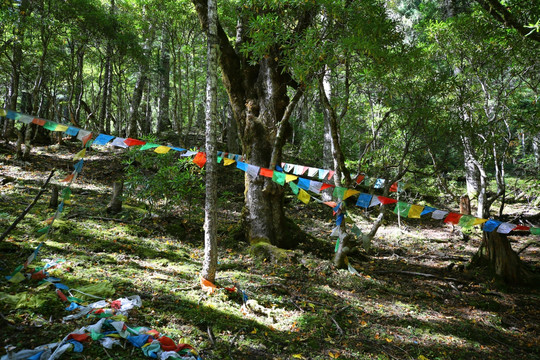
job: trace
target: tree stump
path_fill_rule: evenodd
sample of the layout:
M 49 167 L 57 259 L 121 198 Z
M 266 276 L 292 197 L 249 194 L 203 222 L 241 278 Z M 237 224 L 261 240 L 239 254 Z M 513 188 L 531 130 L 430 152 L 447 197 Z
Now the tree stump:
M 107 213 L 111 213 L 114 214 L 118 213 L 123 210 L 122 209 L 122 205 L 123 185 L 123 181 L 117 181 L 113 183 L 113 190 L 112 197 L 106 209 Z
M 468 195 L 464 195 L 460 197 L 460 213 L 466 215 L 471 215 L 471 212 L 470 199 Z
M 51 186 L 51 192 L 52 190 L 51 196 L 48 207 L 50 208 L 55 209 L 58 207 L 58 198 L 59 194 L 58 185 L 54 184 L 52 185 Z
M 492 232 L 483 232 L 482 243 L 477 253 L 473 257 L 470 266 L 472 267 L 487 266 L 492 273 L 503 280 L 508 284 L 518 284 L 527 282 L 527 275 L 523 267 L 520 259 L 516 252 L 514 252 L 506 235 L 494 231 Z

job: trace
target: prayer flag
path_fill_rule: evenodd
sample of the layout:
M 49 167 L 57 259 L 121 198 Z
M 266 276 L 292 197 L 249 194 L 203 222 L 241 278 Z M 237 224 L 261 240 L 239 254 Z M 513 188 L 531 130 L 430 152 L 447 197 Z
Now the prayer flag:
M 114 136 L 103 134 L 99 134 L 96 138 L 93 143 L 93 145 L 101 145 L 101 146 L 105 145 L 114 138 Z
M 308 169 L 308 175 L 309 177 L 313 177 L 317 174 L 319 169 L 318 168 L 314 168 L 310 167 Z
M 299 189 L 298 199 L 304 203 L 307 204 L 309 203 L 311 197 L 307 192 L 302 189 Z
M 444 220 L 445 223 L 456 225 L 458 224 L 460 219 L 463 215 L 458 213 L 454 213 L 450 212 L 446 217 Z
M 41 119 L 37 118 L 34 118 L 32 121 L 32 123 L 36 124 L 40 126 L 44 126 L 46 124 L 46 120 Z
M 83 149 L 76 154 L 73 158 L 74 161 L 82 159 L 85 156 L 86 152 L 86 148 Z
M 24 124 L 28 124 L 32 122 L 33 118 L 33 117 L 26 115 L 22 114 L 18 120 L 18 121 L 24 123 Z
M 243 162 L 237 161 L 237 165 L 236 167 L 241 170 L 245 172 L 247 171 L 247 164 Z
M 356 224 L 354 225 L 353 226 L 351 230 L 352 233 L 357 236 L 361 236 L 362 234 L 362 232 L 360 228 L 358 228 Z
M 182 157 L 188 157 L 198 154 L 198 152 L 189 150 L 187 151 L 183 154 L 179 155 Z M 235 160 L 232 160 L 232 162 L 235 162 Z
M 310 186 L 310 182 L 312 182 L 308 179 L 299 177 L 301 178 L 298 179 L 298 187 L 305 190 L 309 190 Z
M 343 201 L 344 200 L 350 197 L 360 193 L 361 192 L 353 189 L 347 189 L 343 197 Z
M 196 156 L 193 158 L 193 162 L 201 168 L 204 166 L 207 160 L 206 155 L 206 153 L 202 152 L 198 152 Z
M 304 174 L 308 169 L 308 167 L 304 166 L 303 165 L 302 170 L 300 175 L 304 175 Z
M 407 216 L 410 218 L 420 218 L 422 212 L 424 207 L 420 205 L 411 205 L 410 209 Z
M 48 130 L 50 131 L 54 131 L 56 127 L 58 124 L 54 122 L 48 121 L 46 121 L 45 125 L 43 127 Z
M 330 235 L 332 237 L 340 237 L 341 235 L 341 230 L 340 226 L 336 226 L 332 231 Z
M 360 194 L 356 203 L 357 206 L 365 208 L 368 208 L 371 201 L 372 195 L 370 194 L 363 193 L 361 194 Z
M 383 188 L 385 183 L 385 179 L 379 178 L 377 178 L 375 184 L 374 183 L 374 188 L 378 189 Z
M 322 183 L 324 184 L 322 185 L 320 191 L 322 191 L 328 188 L 331 188 L 336 186 L 331 184 L 326 183 Z
M 148 149 L 155 148 L 159 146 L 158 144 L 150 143 L 145 143 L 140 149 L 140 151 L 146 150 Z
M 338 215 L 336 219 L 336 225 L 339 226 L 341 225 L 344 219 L 344 214 L 342 213 Z
M 516 225 L 511 223 L 503 222 L 502 225 L 501 223 L 497 229 L 497 231 L 498 233 L 507 234 L 511 232 L 516 226 Z
M 477 225 L 482 224 L 488 221 L 486 220 L 488 219 L 479 218 L 475 218 L 474 223 L 473 221 L 473 225 Z
M 292 175 L 290 174 L 286 174 L 285 182 L 288 183 L 292 181 L 296 181 L 294 180 L 298 179 L 298 176 Z
M 340 238 L 338 238 L 337 240 L 336 238 L 335 252 L 337 252 L 339 248 L 340 240 Z
M 333 208 L 337 205 L 336 203 L 332 201 L 327 201 L 329 202 L 323 202 L 323 204 L 324 204 L 332 208 Z
M 445 218 L 446 214 L 448 214 L 448 212 L 447 211 L 439 210 L 435 210 L 432 214 L 432 219 L 441 220 L 444 218 Z
M 328 174 L 328 180 L 331 180 L 335 173 L 335 171 L 330 170 Z
M 430 213 L 435 211 L 436 209 L 434 208 L 429 206 L 425 206 L 421 214 L 420 215 L 422 216 Z
M 301 175 L 303 170 L 303 166 L 299 165 L 295 165 L 294 168 L 293 174 L 297 175 Z
M 347 188 L 341 187 L 335 187 L 333 191 L 333 197 L 338 198 L 336 199 L 342 200 L 344 196 L 346 191 L 347 191 Z
M 82 158 L 81 160 L 77 162 L 74 166 L 74 171 L 78 173 L 80 173 L 82 171 L 83 163 L 84 165 L 84 161 Z
M 370 202 L 369 208 L 370 207 L 371 207 L 381 204 L 381 202 L 378 198 L 377 196 L 373 196 Z
M 397 203 L 397 200 L 390 198 L 382 196 L 378 196 L 379 201 L 384 205 L 388 205 L 390 204 Z
M 16 120 L 22 115 L 16 112 L 11 110 L 7 110 L 7 112 L 6 117 L 10 119 Z
M 397 192 L 401 192 L 405 190 L 405 184 L 401 183 L 403 182 L 398 182 L 398 187 Z
M 466 228 L 472 227 L 474 224 L 476 218 L 474 216 L 470 215 L 463 215 L 460 219 L 458 223 L 458 226 Z
M 114 146 L 122 148 L 127 148 L 128 146 L 125 142 L 126 139 L 125 138 L 121 138 L 117 137 L 112 141 L 111 145 Z
M 65 187 L 62 192 L 63 199 L 64 201 L 69 200 L 69 199 L 71 195 L 71 189 L 69 187 Z
M 260 167 L 248 164 L 247 167 L 247 172 L 250 176 L 254 177 L 254 178 L 258 176 L 260 168 Z
M 319 179 L 325 179 L 329 171 L 324 169 L 319 169 L 319 175 L 318 173 Z
M 216 160 L 218 164 L 222 162 L 223 158 L 222 157 L 218 155 L 216 159 Z
M 538 235 L 540 235 L 540 228 L 531 227 L 530 232 L 531 230 L 531 234 Z
M 293 164 L 285 163 L 283 166 L 285 171 L 288 172 L 290 172 L 293 168 L 294 170 L 294 166 Z
M 67 182 L 71 181 L 74 177 L 74 173 L 70 174 L 67 176 L 62 180 L 59 181 L 61 182 Z
M 402 216 L 405 217 L 407 216 L 410 210 L 411 206 L 410 204 L 403 202 L 397 202 L 396 207 L 395 205 L 394 213 Z
M 78 135 L 80 129 L 75 127 L 70 126 L 66 131 L 65 134 L 72 136 L 77 136 L 77 133 Z M 38 119 L 33 119 L 36 120 L 40 120 Z
M 389 191 L 392 192 L 397 192 L 398 190 L 398 183 L 396 182 L 394 183 L 390 186 L 390 187 Z
M 235 160 L 229 158 L 225 158 L 223 159 L 224 163 L 224 166 L 227 166 L 232 164 L 235 163 Z
M 145 143 L 147 142 L 136 139 L 130 138 L 128 138 L 124 140 L 125 145 L 129 146 L 127 147 L 141 145 L 147 144 Z
M 298 195 L 299 191 L 299 189 L 297 185 L 294 182 L 290 182 L 289 184 L 293 193 L 296 195 Z
M 372 179 L 366 176 L 365 176 L 364 180 L 363 183 L 364 181 L 364 186 L 370 186 L 371 182 L 372 184 Z
M 273 170 L 265 168 L 261 168 L 260 171 L 260 175 L 264 176 L 265 177 L 272 178 L 273 176 Z
M 155 152 L 159 154 L 163 154 L 168 153 L 171 149 L 171 147 L 161 145 L 154 149 L 154 153 Z
M 359 174 L 361 175 L 358 175 L 356 179 L 356 183 L 359 184 L 364 180 L 365 176 L 366 175 Z
M 89 134 L 91 134 L 91 132 L 86 130 L 80 129 L 79 130 L 77 135 L 77 139 L 81 141 L 83 141 L 83 138 L 87 136 Z
M 86 145 L 90 146 L 91 144 L 90 140 L 91 140 L 93 135 L 91 134 L 93 133 L 89 133 L 89 134 L 83 137 L 82 140 L 83 146 L 87 146 Z
M 68 128 L 68 126 L 60 124 L 57 124 L 56 128 L 53 130 L 56 132 L 65 132 Z
M 310 183 L 309 190 L 316 193 L 320 193 L 323 184 L 322 182 L 314 181 L 312 180 Z
M 171 149 L 176 151 L 181 152 L 185 151 L 187 149 L 176 147 L 171 147 Z
M 286 177 L 286 174 L 278 171 L 274 171 L 273 174 L 272 180 L 277 183 L 283 186 L 284 186 Z
M 530 227 L 528 226 L 518 225 L 511 231 L 530 231 Z
M 0 109 L 0 117 L 3 117 L 7 115 L 7 113 L 5 109 Z

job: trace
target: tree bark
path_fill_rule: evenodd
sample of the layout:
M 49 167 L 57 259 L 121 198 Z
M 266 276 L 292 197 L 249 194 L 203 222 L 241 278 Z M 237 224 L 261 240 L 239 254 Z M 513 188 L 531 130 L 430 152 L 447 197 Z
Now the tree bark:
M 130 112 L 128 124 L 128 129 L 127 136 L 132 138 L 136 138 L 138 134 L 137 127 L 140 122 L 140 107 L 143 95 L 144 88 L 147 81 L 146 66 L 140 66 L 140 70 L 138 78 L 134 88 L 131 102 L 130 107 Z
M 514 252 L 506 235 L 495 231 L 491 232 L 483 232 L 482 241 L 481 245 L 478 251 L 472 258 L 471 263 L 471 267 L 482 266 L 487 266 L 492 273 L 509 284 L 519 284 L 525 282 L 527 277 L 518 255 Z
M 171 124 L 169 116 L 170 81 L 169 79 L 170 69 L 170 55 L 168 45 L 168 30 L 165 24 L 162 29 L 162 34 L 160 64 L 158 72 L 159 74 L 159 91 L 158 108 L 157 128 L 156 130 L 158 135 L 171 128 Z
M 204 236 L 205 247 L 202 271 L 201 276 L 214 284 L 217 267 L 217 203 L 216 140 L 217 106 L 217 78 L 218 50 L 217 27 L 217 7 L 216 0 L 208 0 L 208 20 L 207 43 L 207 79 L 206 92 L 205 121 L 206 153 L 207 157 L 206 170 L 206 188 Z
M 107 206 L 106 211 L 108 213 L 116 214 L 122 211 L 122 207 L 123 185 L 123 181 L 121 180 L 119 181 L 115 181 L 113 184 L 113 190 L 111 199 Z

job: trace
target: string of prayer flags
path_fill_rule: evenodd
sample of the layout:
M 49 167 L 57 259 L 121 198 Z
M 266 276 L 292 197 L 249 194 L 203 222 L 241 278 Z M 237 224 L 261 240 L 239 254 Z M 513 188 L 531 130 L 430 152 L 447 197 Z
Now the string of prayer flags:
M 115 137 L 113 136 L 100 133 L 94 140 L 93 145 L 98 145 L 102 146 L 105 145 Z
M 517 225 L 511 223 L 503 222 L 502 225 L 501 223 L 497 229 L 497 231 L 498 233 L 507 234 L 511 232 Z
M 356 204 L 357 206 L 362 207 L 367 209 L 368 208 L 371 201 L 372 196 L 371 194 L 361 193 L 358 198 Z
M 395 199 L 390 198 L 382 196 L 378 196 L 379 201 L 384 205 L 389 205 L 395 203 L 397 203 L 397 200 Z
M 445 223 L 456 225 L 458 224 L 460 219 L 463 215 L 458 213 L 454 213 L 450 212 L 446 217 L 444 220 Z
M 162 154 L 168 153 L 172 148 L 168 146 L 163 146 L 161 145 L 157 147 L 154 150 L 155 153 Z
M 441 220 L 445 218 L 448 213 L 447 211 L 441 210 L 434 210 L 432 214 L 432 219 Z
M 411 206 L 410 204 L 403 202 L 397 202 L 396 206 L 394 209 L 394 213 L 401 216 L 406 217 L 407 217 L 408 214 L 410 210 Z
M 194 156 L 193 162 L 201 168 L 205 165 L 207 160 L 206 153 L 202 152 L 198 152 L 195 157 Z
M 422 212 L 424 207 L 420 205 L 411 205 L 411 206 L 407 215 L 410 218 L 420 218 Z
M 311 197 L 307 192 L 302 189 L 299 189 L 298 198 L 301 201 L 305 204 L 307 205 L 309 202 Z
M 491 232 L 495 230 L 502 222 L 496 220 L 490 219 L 485 223 L 483 227 L 483 231 L 487 232 Z
M 273 174 L 272 180 L 282 186 L 284 186 L 286 178 L 286 174 L 282 172 L 276 171 L 274 171 Z

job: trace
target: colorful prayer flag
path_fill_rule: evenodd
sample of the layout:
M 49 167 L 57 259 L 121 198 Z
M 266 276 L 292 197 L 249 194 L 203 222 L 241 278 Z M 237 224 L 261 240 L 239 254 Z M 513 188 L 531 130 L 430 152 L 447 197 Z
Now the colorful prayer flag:
M 322 185 L 320 191 L 322 191 L 328 188 L 335 187 L 335 185 L 330 184 L 326 183 L 322 183 L 324 184 Z
M 317 174 L 319 169 L 317 168 L 308 167 L 308 175 L 309 177 L 313 177 Z
M 432 214 L 432 219 L 441 220 L 445 218 L 445 217 L 448 213 L 447 211 L 439 210 L 435 210 Z
M 270 169 L 265 168 L 261 168 L 260 171 L 260 175 L 264 176 L 265 177 L 271 178 L 273 177 L 273 173 L 274 171 Z
M 385 183 L 385 179 L 379 178 L 377 178 L 375 184 L 374 183 L 374 188 L 378 189 L 383 188 Z
M 171 147 L 161 145 L 155 148 L 154 151 L 155 152 L 159 154 L 163 154 L 168 153 L 171 149 Z
M 105 145 L 114 138 L 114 136 L 103 134 L 100 133 L 96 138 L 93 143 L 93 145 L 97 145 L 101 146 Z
M 420 205 L 411 205 L 411 206 L 407 215 L 410 218 L 420 218 L 422 212 L 424 207 Z
M 46 124 L 46 120 L 41 119 L 37 118 L 34 118 L 32 121 L 32 123 L 36 124 L 40 126 L 44 126 Z
M 476 218 L 474 216 L 470 215 L 463 215 L 460 219 L 458 223 L 458 226 L 466 228 L 472 227 L 474 224 Z
M 309 190 L 311 181 L 308 179 L 300 177 L 298 180 L 298 187 L 305 190 Z
M 59 124 L 57 124 L 56 128 L 53 130 L 56 132 L 65 132 L 69 127 L 65 125 Z
M 320 180 L 321 178 L 321 180 L 326 178 L 326 177 L 329 172 L 329 170 L 321 169 L 319 169 L 319 173 L 318 176 Z
M 298 176 L 293 175 L 289 174 L 286 174 L 285 181 L 287 183 L 288 183 L 292 181 L 296 181 L 294 180 L 298 179 Z
M 390 186 L 390 187 L 389 191 L 392 192 L 397 192 L 398 190 L 398 183 L 396 182 L 394 183 Z
M 364 180 L 365 176 L 366 175 L 359 174 L 361 175 L 358 175 L 356 179 L 356 183 L 359 184 Z
M 463 215 L 458 213 L 454 213 L 450 212 L 446 217 L 444 220 L 445 223 L 456 225 L 458 224 L 460 219 Z
M 361 194 L 360 194 L 357 200 L 356 205 L 367 209 L 368 208 L 371 201 L 372 195 L 370 194 L 363 193 Z
M 346 191 L 347 191 L 347 188 L 341 187 L 335 187 L 333 191 L 333 197 L 339 200 L 342 200 L 344 196 Z
M 54 122 L 48 121 L 47 120 L 43 127 L 48 130 L 50 131 L 54 131 L 56 127 L 58 124 Z
M 278 171 L 274 171 L 273 174 L 272 180 L 282 186 L 284 186 L 286 177 L 286 174 Z
M 133 146 L 142 145 L 147 144 L 145 143 L 147 142 L 136 139 L 130 138 L 128 138 L 124 140 L 125 145 L 126 145 L 129 147 Z
M 247 171 L 247 164 L 243 162 L 237 161 L 237 165 L 236 167 L 241 170 L 245 172 Z
M 322 182 L 314 181 L 312 180 L 310 183 L 309 190 L 316 193 L 320 193 L 321 189 L 321 188 L 323 184 Z
M 496 220 L 490 219 L 484 225 L 482 230 L 486 232 L 491 232 L 495 230 L 502 222 Z
M 82 159 L 85 156 L 86 152 L 86 148 L 85 148 L 81 150 L 73 157 L 73 159 L 74 161 Z
M 360 193 L 361 192 L 353 189 L 347 189 L 343 197 L 343 201 L 344 200 L 350 197 Z
M 397 203 L 397 200 L 390 198 L 382 196 L 378 196 L 379 201 L 384 205 L 388 205 L 390 204 Z
M 256 166 L 248 164 L 247 167 L 247 173 L 254 178 L 255 178 L 258 176 L 260 168 L 259 166 Z
M 26 115 L 22 114 L 18 120 L 18 121 L 24 123 L 24 124 L 28 124 L 32 122 L 33 118 L 33 117 Z
M 394 213 L 399 215 L 405 217 L 407 216 L 410 210 L 411 206 L 410 204 L 403 202 L 397 202 L 397 203 L 394 209 Z
M 373 207 L 377 205 L 381 204 L 381 201 L 379 200 L 377 196 L 373 196 L 370 202 L 370 203 L 369 207 Z
M 150 143 L 146 143 L 140 148 L 140 152 L 141 151 L 153 148 L 157 148 L 159 146 L 158 144 Z
M 511 223 L 503 222 L 502 225 L 501 223 L 497 229 L 497 231 L 498 233 L 507 234 L 511 232 L 516 226 L 516 225 Z
M 223 159 L 224 163 L 224 166 L 228 166 L 236 162 L 235 161 L 235 160 L 229 158 L 225 158 Z
M 75 127 L 70 126 L 64 133 L 70 136 L 77 136 L 77 133 L 78 135 L 80 129 Z M 39 119 L 33 119 L 36 120 L 41 120 Z
M 433 212 L 437 209 L 429 206 L 425 206 L 421 214 L 420 215 L 422 216 Z
M 299 191 L 299 189 L 297 185 L 293 182 L 290 182 L 289 185 L 291 188 L 292 192 L 296 195 L 298 195 Z
M 540 235 L 540 228 L 535 227 L 531 227 L 530 232 L 531 230 L 531 234 L 538 235 Z
M 201 168 L 204 166 L 207 160 L 206 155 L 206 153 L 202 152 L 198 152 L 196 156 L 194 157 L 193 162 Z
M 310 200 L 311 196 L 305 191 L 303 189 L 299 189 L 298 199 L 304 203 L 304 204 L 308 204 Z

